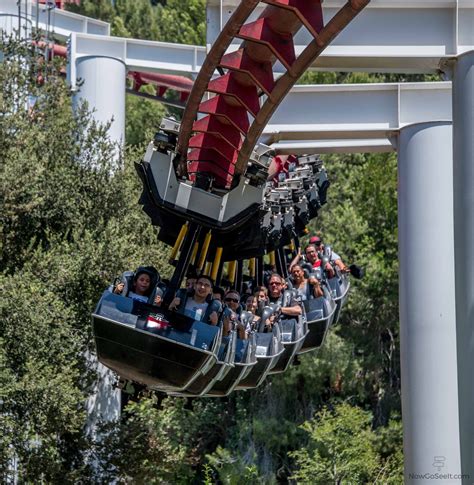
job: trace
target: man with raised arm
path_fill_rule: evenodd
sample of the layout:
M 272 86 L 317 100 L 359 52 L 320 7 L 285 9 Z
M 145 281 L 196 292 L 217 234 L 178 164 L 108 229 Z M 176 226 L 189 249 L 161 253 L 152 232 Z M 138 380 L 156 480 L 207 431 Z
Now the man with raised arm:
M 332 278 L 335 274 L 334 268 L 332 266 L 329 262 L 325 265 L 325 268 L 322 268 L 322 260 L 320 259 L 317 246 L 313 244 L 309 244 L 304 251 L 305 257 L 303 257 L 300 250 L 290 264 L 289 269 L 290 273 L 292 272 L 294 267 L 304 263 L 300 263 L 301 260 L 306 261 L 313 269 L 320 268 L 320 267 L 326 271 L 329 278 Z
M 331 250 L 330 256 L 330 262 L 338 267 L 343 272 L 350 272 L 349 268 L 343 262 L 340 256 L 335 252 Z M 309 245 L 314 245 L 319 252 L 324 253 L 325 247 L 322 239 L 318 236 L 312 236 L 309 241 Z

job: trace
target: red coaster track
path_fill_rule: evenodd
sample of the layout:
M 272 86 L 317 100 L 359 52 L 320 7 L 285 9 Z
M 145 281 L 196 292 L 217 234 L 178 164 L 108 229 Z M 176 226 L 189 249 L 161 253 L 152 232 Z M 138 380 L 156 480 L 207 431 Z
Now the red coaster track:
M 245 173 L 249 157 L 262 132 L 275 110 L 298 79 L 330 43 L 371 0 L 349 0 L 324 27 L 320 0 L 242 0 L 221 32 L 206 58 L 192 89 L 183 116 L 178 142 L 178 151 L 180 158 L 177 171 L 193 180 L 198 172 L 210 174 L 214 179 L 214 187 L 229 188 L 236 177 Z M 296 58 L 293 37 L 303 26 L 315 37 Z M 245 22 L 261 2 L 268 5 L 254 22 Z M 276 60 L 283 65 L 286 72 L 276 80 L 273 69 Z M 235 38 L 243 40 L 238 50 L 226 54 L 227 49 Z M 206 92 L 214 94 L 212 98 L 203 101 Z M 221 76 L 212 79 L 216 69 Z M 198 112 L 206 115 L 198 120 Z

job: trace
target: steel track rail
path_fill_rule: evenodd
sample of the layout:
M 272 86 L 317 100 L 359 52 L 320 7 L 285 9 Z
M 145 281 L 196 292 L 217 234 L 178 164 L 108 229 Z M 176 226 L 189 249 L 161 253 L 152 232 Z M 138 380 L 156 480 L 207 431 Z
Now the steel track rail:
M 243 0 L 234 12 L 208 54 L 191 91 L 183 116 L 178 142 L 179 162 L 177 166 L 179 175 L 187 175 L 192 181 L 198 172 L 211 174 L 216 187 L 229 188 L 247 168 L 248 160 L 256 143 L 275 110 L 298 79 L 320 54 L 371 0 L 349 0 L 324 27 L 320 0 L 265 0 L 266 8 L 254 22 L 246 22 L 260 2 L 253 0 Z M 293 37 L 303 26 L 311 33 L 314 39 L 299 56 L 295 56 Z M 286 68 L 285 74 L 276 80 L 272 69 L 277 60 Z M 226 54 L 228 48 L 235 38 L 244 40 L 237 51 Z M 216 95 L 208 99 L 204 96 L 208 92 Z M 221 76 L 212 78 L 217 70 Z M 198 112 L 206 116 L 198 118 Z

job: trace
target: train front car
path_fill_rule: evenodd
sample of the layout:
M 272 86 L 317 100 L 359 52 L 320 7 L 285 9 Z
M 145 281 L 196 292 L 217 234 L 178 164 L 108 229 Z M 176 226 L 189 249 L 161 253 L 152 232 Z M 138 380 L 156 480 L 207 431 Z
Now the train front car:
M 200 377 L 208 372 L 216 364 L 222 337 L 221 329 L 192 319 L 180 314 L 159 309 L 152 305 L 139 302 L 127 297 L 115 294 L 107 290 L 101 298 L 93 315 L 93 330 L 98 358 L 100 362 L 117 373 L 122 379 L 143 384 L 149 388 L 167 392 L 176 392 L 184 390 Z

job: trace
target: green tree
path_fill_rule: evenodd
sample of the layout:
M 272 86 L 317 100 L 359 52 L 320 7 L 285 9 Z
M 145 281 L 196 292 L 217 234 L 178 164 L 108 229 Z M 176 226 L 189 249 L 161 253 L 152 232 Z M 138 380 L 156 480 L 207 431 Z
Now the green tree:
M 158 20 L 160 28 L 160 40 L 184 44 L 205 45 L 206 23 L 206 2 L 203 0 L 167 0 L 166 6 L 158 10 Z
M 72 3 L 67 3 L 66 8 L 71 11 L 87 16 L 108 22 L 110 23 L 114 18 L 115 10 L 113 4 L 110 0 L 83 0 L 78 4 Z
M 147 142 L 153 139 L 153 135 L 158 131 L 161 120 L 168 112 L 164 105 L 155 101 L 131 95 L 126 95 L 126 138 L 127 144 L 143 147 Z M 151 91 L 151 86 L 142 86 L 141 91 Z
M 307 483 L 324 484 L 375 483 L 383 477 L 383 482 L 398 480 L 402 483 L 402 476 L 388 476 L 384 462 L 378 452 L 376 445 L 377 435 L 370 427 L 372 419 L 371 414 L 358 408 L 344 403 L 336 405 L 332 410 L 326 407 L 316 414 L 315 418 L 304 423 L 302 427 L 308 434 L 308 444 L 291 454 L 295 459 L 298 468 L 294 476 L 299 483 Z
M 1 196 L 3 210 L 1 223 L 2 268 L 9 270 L 21 266 L 27 258 L 29 251 L 47 243 L 50 234 L 78 229 L 88 225 L 101 224 L 113 213 L 112 207 L 118 203 L 116 188 L 111 180 L 110 168 L 114 162 L 115 150 L 106 135 L 108 127 L 96 124 L 84 106 L 73 113 L 70 93 L 59 73 L 58 66 L 52 67 L 45 84 L 36 83 L 36 74 L 45 67 L 36 61 L 33 52 L 26 51 L 22 52 L 30 67 L 30 72 L 9 51 L 21 48 L 11 44 L 2 46 L 7 56 L 0 68 L 0 81 L 2 88 L 0 99 L 0 151 L 2 155 L 1 173 L 2 177 Z
M 120 271 L 142 264 L 157 264 L 165 259 L 162 246 L 156 242 L 156 232 L 136 203 L 140 193 L 140 184 L 132 165 L 139 153 L 127 149 L 125 162 L 117 158 L 117 148 L 106 137 L 107 127 L 96 124 L 85 106 L 73 113 L 68 87 L 59 73 L 59 67 L 36 62 L 34 51 L 9 39 L 1 39 L 0 49 L 5 55 L 0 70 L 0 150 L 2 183 L 0 193 L 3 208 L 0 229 L 2 252 L 0 279 L 2 298 L 0 305 L 0 376 L 2 382 L 0 400 L 0 473 L 3 481 L 16 476 L 21 482 L 70 483 L 90 480 L 95 475 L 89 458 L 92 444 L 85 430 L 86 420 L 85 405 L 95 374 L 84 356 L 92 347 L 90 315 L 101 292 Z M 36 83 L 39 70 L 48 75 L 45 84 Z M 13 458 L 16 462 L 16 472 L 12 472 Z
M 177 483 L 187 483 L 193 475 L 191 451 L 194 439 L 189 431 L 194 428 L 183 426 L 183 422 L 187 422 L 190 418 L 190 412 L 184 409 L 183 400 L 168 400 L 163 403 L 161 409 L 157 409 L 155 397 L 141 399 L 139 403 L 131 403 L 127 408 L 125 420 L 105 426 L 105 436 L 97 445 L 97 456 L 100 469 L 99 474 L 104 482 L 109 483 L 118 479 L 120 483 L 147 483 L 154 484 Z
M 83 0 L 79 5 L 67 4 L 69 10 L 106 21 L 112 24 L 112 35 L 186 44 L 204 45 L 206 24 L 205 9 L 206 5 L 205 0 L 169 0 L 161 2 L 153 2 L 149 0 L 117 0 L 113 3 L 107 0 Z
M 359 394 L 362 404 L 371 406 L 377 424 L 387 424 L 391 412 L 400 410 L 399 330 L 398 309 L 397 178 L 397 164 L 394 154 L 358 155 L 328 157 L 326 164 L 332 184 L 328 199 L 328 207 L 323 209 L 319 218 L 312 223 L 312 232 L 322 233 L 327 244 L 331 244 L 346 262 L 356 262 L 366 269 L 366 277 L 360 281 L 353 281 L 350 297 L 341 317 L 341 325 L 336 330 L 342 338 L 353 345 L 355 358 L 359 362 L 360 372 L 358 381 L 363 383 L 364 391 Z M 349 382 L 345 381 L 341 385 L 352 387 Z
M 128 35 L 124 36 L 142 39 L 157 40 L 165 40 L 161 38 L 161 28 L 159 14 L 163 6 L 153 6 L 149 0 L 138 0 L 131 2 L 124 0 L 117 0 L 114 2 L 115 14 L 112 24 L 112 35 L 124 35 L 116 30 L 122 21 Z

